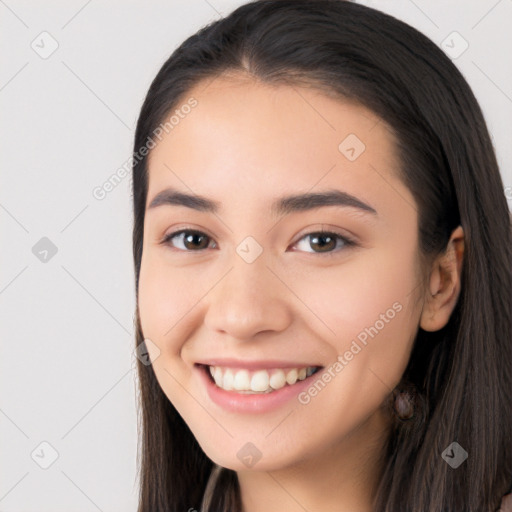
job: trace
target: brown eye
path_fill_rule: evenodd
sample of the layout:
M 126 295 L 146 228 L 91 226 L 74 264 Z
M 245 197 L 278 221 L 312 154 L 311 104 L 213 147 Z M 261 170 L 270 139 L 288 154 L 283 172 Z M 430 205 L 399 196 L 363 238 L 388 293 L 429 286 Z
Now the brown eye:
M 304 236 L 294 245 L 301 245 L 307 249 L 309 247 L 313 249 L 313 251 L 304 250 L 311 253 L 311 252 L 319 254 L 325 253 L 326 254 L 331 254 L 336 253 L 345 248 L 357 245 L 356 242 L 338 233 L 325 231 L 310 232 Z M 309 239 L 309 242 L 305 243 L 304 240 Z
M 203 232 L 192 230 L 181 230 L 168 234 L 161 243 L 169 245 L 188 252 L 206 249 L 209 244 L 210 237 Z M 175 242 L 171 242 L 176 239 L 179 247 L 176 247 Z
M 294 246 L 302 244 L 306 246 L 306 249 L 302 248 L 305 252 L 328 255 L 335 254 L 346 248 L 357 245 L 355 241 L 344 236 L 339 233 L 324 231 L 317 231 L 304 235 Z M 182 229 L 169 234 L 163 239 L 161 243 L 184 252 L 199 252 L 208 248 L 211 242 L 214 249 L 216 245 L 208 235 L 202 232 L 195 230 Z M 311 240 L 307 243 L 303 243 L 307 238 Z M 313 251 L 305 250 L 312 247 Z
M 331 250 L 335 248 L 337 244 L 336 237 L 328 234 L 322 234 L 318 235 L 309 235 L 311 238 L 311 245 L 314 246 L 316 245 L 320 250 L 320 252 L 325 252 Z

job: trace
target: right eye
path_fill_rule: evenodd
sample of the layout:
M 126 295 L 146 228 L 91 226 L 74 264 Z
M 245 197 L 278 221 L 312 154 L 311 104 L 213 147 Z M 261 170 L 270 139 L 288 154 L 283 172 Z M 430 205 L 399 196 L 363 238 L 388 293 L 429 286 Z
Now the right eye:
M 196 230 L 186 229 L 172 232 L 165 236 L 161 243 L 186 252 L 198 252 L 208 248 L 209 243 L 204 241 L 211 240 L 209 236 L 202 232 Z M 182 246 L 180 247 L 176 247 L 176 243 Z M 214 247 L 216 247 L 215 241 L 214 243 Z M 178 242 L 173 242 L 174 239 Z

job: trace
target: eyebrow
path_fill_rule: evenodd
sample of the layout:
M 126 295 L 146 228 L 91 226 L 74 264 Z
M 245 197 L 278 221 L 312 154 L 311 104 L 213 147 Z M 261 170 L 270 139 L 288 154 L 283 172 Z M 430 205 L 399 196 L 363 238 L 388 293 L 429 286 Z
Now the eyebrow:
M 287 215 L 293 212 L 305 211 L 315 209 L 320 207 L 337 206 L 357 208 L 363 212 L 372 214 L 378 216 L 377 211 L 371 206 L 351 194 L 338 190 L 327 190 L 327 191 L 315 193 L 308 193 L 286 196 L 277 199 L 271 206 L 271 214 L 275 216 L 283 215 Z M 148 206 L 148 210 L 164 205 L 173 205 L 187 207 L 198 211 L 216 214 L 221 210 L 221 203 L 202 196 L 189 194 L 170 188 L 166 188 L 157 194 L 152 200 Z

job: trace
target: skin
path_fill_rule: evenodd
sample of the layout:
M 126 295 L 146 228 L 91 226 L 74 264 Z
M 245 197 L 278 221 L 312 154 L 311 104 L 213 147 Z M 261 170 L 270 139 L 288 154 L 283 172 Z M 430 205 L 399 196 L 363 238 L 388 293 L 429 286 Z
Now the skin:
M 268 86 L 242 76 L 225 75 L 197 85 L 184 98 L 195 97 L 199 104 L 156 144 L 150 155 L 147 205 L 157 193 L 169 186 L 216 200 L 222 205 L 218 216 L 170 204 L 146 211 L 138 304 L 143 333 L 159 350 L 149 351 L 158 382 L 194 434 L 205 453 L 216 463 L 238 472 L 245 512 L 269 511 L 370 511 L 381 468 L 380 458 L 389 430 L 389 419 L 383 407 L 407 365 L 418 326 L 433 332 L 446 324 L 459 296 L 463 241 L 462 227 L 455 229 L 445 252 L 425 269 L 419 261 L 416 204 L 410 192 L 396 177 L 395 141 L 383 121 L 363 107 L 336 99 L 310 87 Z M 194 362 L 205 357 L 307 361 L 327 368 L 349 349 L 353 340 L 397 302 L 403 307 L 307 405 L 293 399 L 275 411 L 256 414 L 226 412 L 211 401 L 193 369 Z M 365 214 L 353 207 L 329 206 L 273 218 L 268 205 L 282 195 L 329 190 L 344 190 L 374 207 L 378 215 Z M 356 239 L 357 247 L 344 246 L 341 239 L 325 254 L 308 234 L 324 227 Z M 185 228 L 206 233 L 205 249 L 198 249 L 177 237 L 167 245 L 160 243 L 165 234 Z M 253 263 L 246 263 L 235 250 L 248 235 L 256 239 L 264 251 Z M 349 161 L 337 147 L 352 132 L 367 146 L 355 161 Z M 236 455 L 245 442 L 252 442 L 263 455 L 253 467 L 247 468 Z

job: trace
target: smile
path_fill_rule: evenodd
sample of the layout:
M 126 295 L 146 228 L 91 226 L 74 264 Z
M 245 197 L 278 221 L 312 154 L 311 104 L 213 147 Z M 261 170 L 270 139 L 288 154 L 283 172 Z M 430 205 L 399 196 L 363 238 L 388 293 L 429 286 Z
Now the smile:
M 318 371 L 319 367 L 311 366 L 307 367 L 280 369 L 282 368 L 253 370 L 230 368 L 219 366 L 209 366 L 209 371 L 217 387 L 227 391 L 234 391 L 244 394 L 269 393 L 273 392 L 287 386 L 292 386 L 298 381 L 302 381 Z
M 309 386 L 316 373 L 323 369 L 323 366 L 308 366 L 301 364 L 292 367 L 289 363 L 269 362 L 238 363 L 234 360 L 226 361 L 218 360 L 194 364 L 194 372 L 199 379 L 205 398 L 223 410 L 232 413 L 266 413 L 297 402 L 293 399 Z

